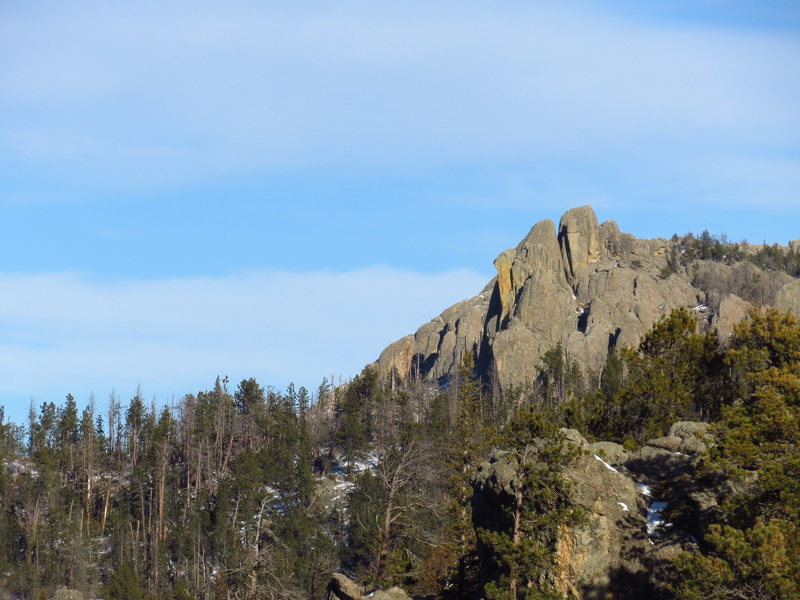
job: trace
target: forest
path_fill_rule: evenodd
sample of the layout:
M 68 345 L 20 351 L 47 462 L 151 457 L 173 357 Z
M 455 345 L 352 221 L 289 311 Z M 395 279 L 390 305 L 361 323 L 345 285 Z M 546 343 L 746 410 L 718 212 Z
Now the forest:
M 69 394 L 62 403 L 32 406 L 27 424 L 0 421 L 0 592 L 5 598 L 46 599 L 65 587 L 84 598 L 189 600 L 324 598 L 331 573 L 339 571 L 373 587 L 399 585 L 415 595 L 446 598 L 562 598 L 550 579 L 558 531 L 583 519 L 560 472 L 576 457 L 564 442 L 562 428 L 575 428 L 589 439 L 614 441 L 632 449 L 665 433 L 678 419 L 709 422 L 714 442 L 693 478 L 719 496 L 719 511 L 701 526 L 696 551 L 678 554 L 664 596 L 683 599 L 800 597 L 800 419 L 800 326 L 794 316 L 771 309 L 753 309 L 723 347 L 713 331 L 700 331 L 695 313 L 680 308 L 658 322 L 635 348 L 612 349 L 601 373 L 583 373 L 556 345 L 537 366 L 539 376 L 530 386 L 503 390 L 477 376 L 471 355 L 466 352 L 456 373 L 444 384 L 382 375 L 370 366 L 346 385 L 334 387 L 325 379 L 313 394 L 301 387 L 278 391 L 251 378 L 234 384 L 219 376 L 209 390 L 187 395 L 171 406 L 161 406 L 137 396 L 124 402 L 113 395 L 103 404 L 91 399 L 82 406 Z M 477 466 L 498 447 L 514 455 L 522 472 L 512 527 L 475 530 L 471 513 L 472 477 Z

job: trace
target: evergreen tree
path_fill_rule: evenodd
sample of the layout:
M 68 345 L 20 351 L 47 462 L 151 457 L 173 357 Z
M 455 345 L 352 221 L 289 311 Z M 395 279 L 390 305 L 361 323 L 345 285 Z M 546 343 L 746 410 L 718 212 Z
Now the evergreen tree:
M 443 445 L 441 452 L 444 459 L 444 478 L 447 494 L 445 509 L 447 513 L 447 527 L 439 556 L 455 567 L 454 572 L 447 574 L 456 582 L 452 593 L 457 597 L 465 597 L 478 582 L 477 541 L 473 526 L 470 500 L 472 493 L 470 478 L 474 466 L 484 459 L 496 440 L 497 431 L 489 418 L 490 410 L 475 372 L 475 364 L 471 352 L 466 351 L 446 393 L 449 401 L 448 414 L 449 424 L 446 435 L 442 437 Z
M 107 583 L 103 587 L 102 592 L 104 600 L 148 600 L 147 594 L 142 583 L 133 570 L 128 564 L 121 564 L 112 572 Z
M 338 401 L 335 412 L 336 418 L 335 431 L 333 437 L 335 444 L 341 448 L 347 461 L 351 463 L 365 453 L 370 439 L 373 408 L 383 394 L 382 384 L 375 368 L 367 367 L 349 383 Z
M 716 336 L 714 332 L 696 333 L 697 321 L 688 310 L 681 308 L 672 311 L 670 315 L 658 321 L 644 337 L 637 351 L 627 348 L 609 355 L 601 380 L 601 400 L 604 406 L 600 415 L 589 419 L 593 435 L 620 441 L 641 441 L 663 435 L 672 423 L 681 419 L 713 419 L 718 417 L 721 406 L 725 400 L 725 388 L 722 381 L 722 361 Z
M 493 565 L 490 570 L 497 574 L 496 579 L 486 584 L 485 593 L 487 598 L 500 600 L 560 598 L 547 577 L 555 565 L 555 548 L 560 528 L 579 523 L 582 515 L 569 499 L 570 486 L 562 476 L 563 469 L 576 459 L 578 450 L 567 444 L 558 430 L 555 420 L 540 411 L 528 408 L 518 414 L 504 433 L 500 446 L 510 449 L 504 460 L 516 465 L 516 476 L 513 482 L 513 498 L 503 508 L 507 518 L 494 529 L 480 529 L 477 535 L 491 554 Z
M 800 593 L 800 564 L 796 559 L 800 550 L 800 401 L 800 326 L 792 315 L 768 309 L 751 312 L 748 319 L 736 327 L 727 362 L 740 371 L 739 391 L 744 394 L 722 411 L 722 419 L 715 429 L 716 442 L 700 474 L 701 478 L 724 476 L 736 483 L 721 497 L 722 520 L 709 526 L 703 540 L 703 554 L 683 554 L 678 561 L 681 577 L 675 585 L 677 597 L 685 600 L 745 597 L 778 599 L 799 597 Z

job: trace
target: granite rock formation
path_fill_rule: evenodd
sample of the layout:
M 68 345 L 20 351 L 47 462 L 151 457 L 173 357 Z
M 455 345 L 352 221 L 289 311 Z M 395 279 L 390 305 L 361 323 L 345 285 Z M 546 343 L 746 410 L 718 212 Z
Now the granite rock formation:
M 749 303 L 772 304 L 782 309 L 800 312 L 800 281 L 783 273 L 765 272 L 748 262 L 731 265 L 699 260 L 668 275 L 668 260 L 673 252 L 673 242 L 665 239 L 639 239 L 621 232 L 614 221 L 598 224 L 593 208 L 585 206 L 568 210 L 556 225 L 548 219 L 537 223 L 516 247 L 502 252 L 494 262 L 497 274 L 477 296 L 452 306 L 414 333 L 386 347 L 376 364 L 385 375 L 395 370 L 401 376 L 415 375 L 438 381 L 452 373 L 467 350 L 472 352 L 482 376 L 496 378 L 502 386 L 528 384 L 536 378 L 542 355 L 560 342 L 569 361 L 575 361 L 587 372 L 598 372 L 612 346 L 635 346 L 657 320 L 679 307 L 694 309 L 702 328 L 716 327 L 724 339 L 731 334 L 733 325 L 745 315 Z
M 570 501 L 582 509 L 584 517 L 577 526 L 561 528 L 556 544 L 554 569 L 547 576 L 558 591 L 569 597 L 584 600 L 607 598 L 629 599 L 669 597 L 662 585 L 670 579 L 665 573 L 673 568 L 672 559 L 679 551 L 697 549 L 689 532 L 670 524 L 658 527 L 662 515 L 654 513 L 654 507 L 665 507 L 668 503 L 691 500 L 696 490 L 687 489 L 683 483 L 694 470 L 709 441 L 707 423 L 680 422 L 673 425 L 668 436 L 649 441 L 635 453 L 629 453 L 620 445 L 610 442 L 589 443 L 575 430 L 562 430 L 566 443 L 576 446 L 581 450 L 578 460 L 564 471 L 564 477 L 571 484 Z M 477 470 L 473 478 L 473 518 L 475 527 L 491 530 L 504 521 L 505 511 L 514 498 L 518 465 L 509 453 L 497 449 Z
M 387 590 L 373 590 L 368 592 L 362 587 L 358 585 L 346 576 L 340 573 L 334 573 L 328 585 L 326 597 L 329 600 L 363 600 L 367 598 L 371 600 L 410 600 L 410 596 L 401 588 L 396 586 L 392 587 Z

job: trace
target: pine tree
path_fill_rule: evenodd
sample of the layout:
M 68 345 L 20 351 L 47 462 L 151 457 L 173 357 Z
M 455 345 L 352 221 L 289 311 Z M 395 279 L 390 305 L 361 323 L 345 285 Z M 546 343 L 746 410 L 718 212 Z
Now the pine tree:
M 108 581 L 103 587 L 102 593 L 105 600 L 147 600 L 148 596 L 141 581 L 130 566 L 126 564 L 121 564 L 111 574 Z
M 489 418 L 490 410 L 475 372 L 475 364 L 471 352 L 466 351 L 447 392 L 449 429 L 443 439 L 442 455 L 444 459 L 447 496 L 448 529 L 445 534 L 443 545 L 449 557 L 448 561 L 456 566 L 452 577 L 456 582 L 454 594 L 463 598 L 477 582 L 477 539 L 472 523 L 470 478 L 472 471 L 486 456 L 496 440 L 497 430 Z
M 348 384 L 343 394 L 339 397 L 335 412 L 335 429 L 333 437 L 335 444 L 341 448 L 347 461 L 351 463 L 363 455 L 367 448 L 372 430 L 373 408 L 384 393 L 378 373 L 373 367 L 367 367 Z
M 570 486 L 562 476 L 563 470 L 576 459 L 578 450 L 567 444 L 558 430 L 555 420 L 540 411 L 529 408 L 518 413 L 502 436 L 501 447 L 510 449 L 504 460 L 516 465 L 516 476 L 513 482 L 513 499 L 503 507 L 507 518 L 494 529 L 480 529 L 478 535 L 492 557 L 492 571 L 499 575 L 485 586 L 486 598 L 500 600 L 561 598 L 546 576 L 554 569 L 556 544 L 560 529 L 579 523 L 582 515 L 569 499 Z
M 683 554 L 678 561 L 681 577 L 675 587 L 678 598 L 685 600 L 743 597 L 766 598 L 796 598 L 800 593 L 800 564 L 796 559 L 800 550 L 800 401 L 800 326 L 792 315 L 768 309 L 751 312 L 748 319 L 737 326 L 726 360 L 738 373 L 738 392 L 743 394 L 722 411 L 722 419 L 715 429 L 716 442 L 701 472 L 701 477 L 722 476 L 731 479 L 737 492 L 724 494 L 721 500 L 723 520 L 710 526 L 703 540 L 705 547 L 703 554 Z
M 644 337 L 637 352 L 627 347 L 610 354 L 601 379 L 601 393 L 604 406 L 600 415 L 589 419 L 594 435 L 619 441 L 639 442 L 664 435 L 670 424 L 681 419 L 713 419 L 718 417 L 720 408 L 725 401 L 726 388 L 722 381 L 722 361 L 716 336 L 714 332 L 696 333 L 697 322 L 688 310 L 680 308 L 656 323 Z

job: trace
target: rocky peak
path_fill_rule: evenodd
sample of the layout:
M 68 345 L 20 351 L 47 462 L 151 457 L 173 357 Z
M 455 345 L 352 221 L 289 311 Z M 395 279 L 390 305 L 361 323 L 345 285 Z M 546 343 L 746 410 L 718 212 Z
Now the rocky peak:
M 562 260 L 567 278 L 571 282 L 575 281 L 576 273 L 582 272 L 591 264 L 598 262 L 601 256 L 600 249 L 597 218 L 591 206 L 584 206 L 568 210 L 559 221 L 558 240 L 560 245 Z
M 612 346 L 635 346 L 657 320 L 680 306 L 694 310 L 701 327 L 715 327 L 725 336 L 746 311 L 747 300 L 773 304 L 785 310 L 800 310 L 800 281 L 785 274 L 766 273 L 749 263 L 733 265 L 702 260 L 671 274 L 668 261 L 674 250 L 672 242 L 665 239 L 641 240 L 620 231 L 615 221 L 600 223 L 590 205 L 567 210 L 557 226 L 549 219 L 538 222 L 516 247 L 503 252 L 493 261 L 498 274 L 477 296 L 454 305 L 412 334 L 387 347 L 376 364 L 383 373 L 416 374 L 429 379 L 444 379 L 454 371 L 466 351 L 472 351 L 482 377 L 498 379 L 501 385 L 530 383 L 536 378 L 542 355 L 560 343 L 569 361 L 575 361 L 587 372 L 598 372 Z M 751 290 L 753 280 L 765 282 L 759 296 Z

